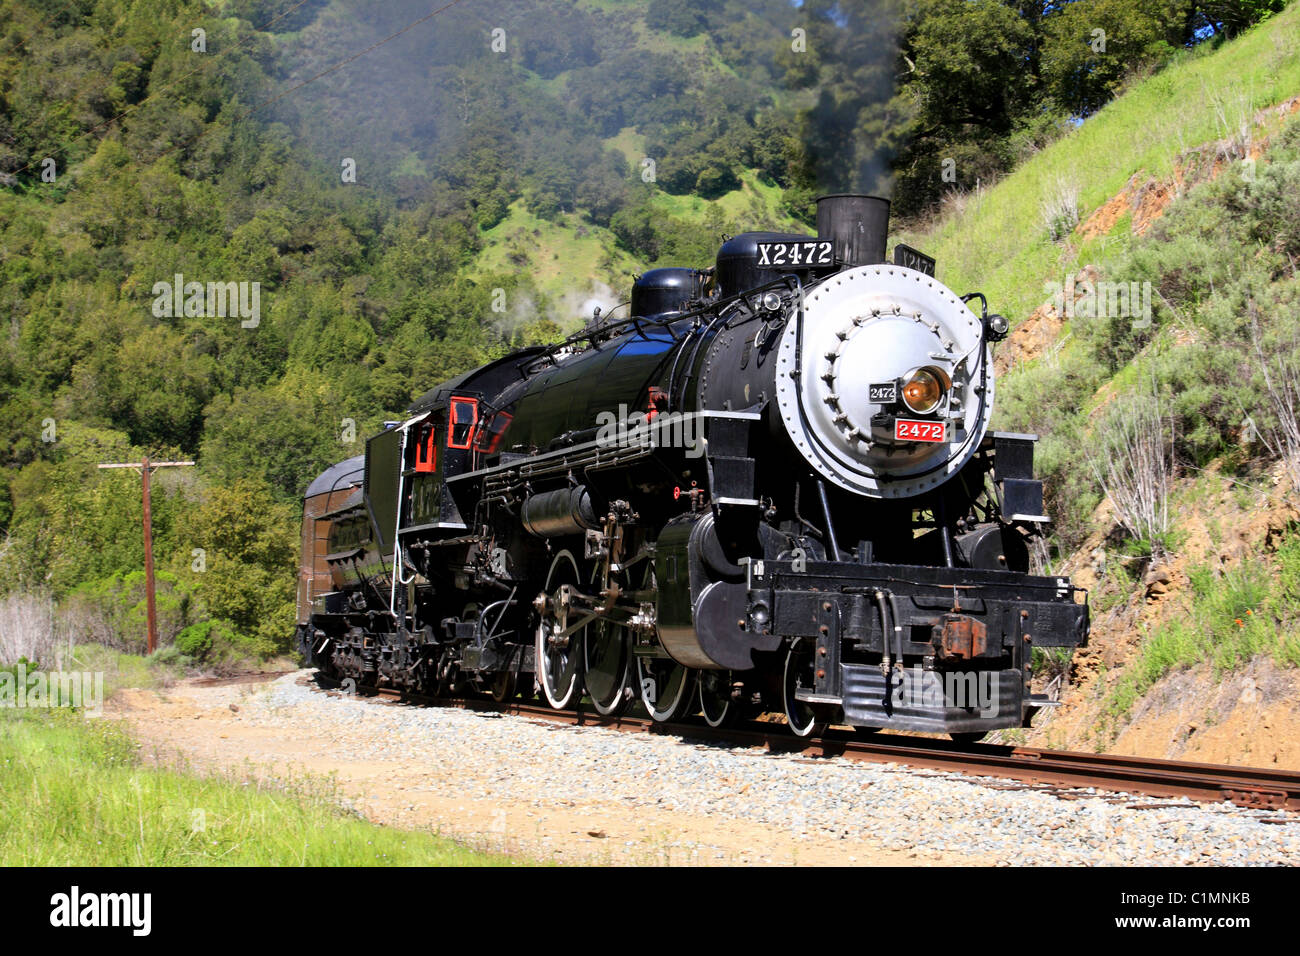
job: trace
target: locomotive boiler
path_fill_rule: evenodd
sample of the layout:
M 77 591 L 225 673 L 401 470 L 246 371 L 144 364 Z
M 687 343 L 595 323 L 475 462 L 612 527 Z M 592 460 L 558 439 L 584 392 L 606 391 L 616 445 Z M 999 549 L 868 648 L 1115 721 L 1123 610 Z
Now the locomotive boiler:
M 991 348 L 1008 330 L 978 292 L 960 296 L 935 279 L 933 260 L 900 244 L 886 261 L 888 201 L 840 194 L 818 199 L 816 236 L 752 231 L 724 241 L 711 268 L 657 268 L 636 278 L 627 318 L 601 320 L 554 346 L 523 349 L 431 389 L 412 405 L 408 417 L 368 440 L 365 454 L 328 468 L 306 491 L 297 640 L 309 662 L 331 676 L 429 694 L 541 695 L 555 709 L 582 706 L 613 716 L 638 701 L 656 722 L 701 717 L 715 727 L 764 711 L 782 713 L 794 734 L 814 735 L 828 724 L 937 732 L 974 740 L 991 729 L 1025 725 L 1044 700 L 1030 691 L 1034 647 L 1076 647 L 1088 637 L 1088 604 L 1066 578 L 1031 574 L 1028 543 L 1044 526 L 1042 485 L 1033 475 L 1034 436 L 989 431 L 994 394 Z

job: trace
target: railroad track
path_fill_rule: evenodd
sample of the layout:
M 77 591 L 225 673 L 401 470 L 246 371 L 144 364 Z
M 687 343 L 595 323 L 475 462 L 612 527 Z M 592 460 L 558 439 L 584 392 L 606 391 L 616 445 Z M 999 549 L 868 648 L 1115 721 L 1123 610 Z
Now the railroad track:
M 197 686 L 225 686 L 243 684 L 269 682 L 295 671 L 289 670 L 280 670 L 278 671 L 265 671 L 243 672 L 221 677 L 208 677 L 191 679 L 188 683 Z
M 1187 798 L 1202 802 L 1229 802 L 1251 809 L 1300 811 L 1300 772 L 1186 762 L 1149 758 L 985 744 L 957 744 L 947 740 L 884 734 L 862 734 L 834 728 L 820 738 L 797 738 L 784 729 L 784 725 L 753 722 L 737 728 L 713 729 L 702 723 L 656 723 L 647 717 L 629 716 L 606 718 L 582 709 L 560 711 L 518 699 L 501 704 L 486 698 L 435 699 L 383 688 L 365 690 L 363 695 L 388 698 L 398 702 L 502 713 L 585 727 L 602 727 L 628 732 L 666 734 L 719 745 L 764 748 L 772 752 L 799 753 L 812 757 L 837 757 L 866 762 L 900 764 L 925 769 L 1007 779 L 1069 799 L 1071 790 L 1086 788 L 1166 798 Z M 340 694 L 337 685 L 320 676 L 313 682 L 328 693 Z

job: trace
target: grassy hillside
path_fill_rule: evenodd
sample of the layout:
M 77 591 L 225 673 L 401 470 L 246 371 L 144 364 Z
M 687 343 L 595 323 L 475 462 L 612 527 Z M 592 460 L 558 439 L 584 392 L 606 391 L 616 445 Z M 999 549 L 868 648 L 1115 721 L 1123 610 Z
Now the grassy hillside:
M 464 278 L 524 273 L 550 303 L 551 317 L 568 332 L 587 316 L 578 316 L 571 306 L 587 299 L 594 290 L 608 289 L 613 301 L 626 301 L 634 276 L 650 267 L 664 265 L 709 266 L 712 258 L 668 253 L 656 260 L 637 257 L 622 246 L 612 230 L 595 224 L 579 214 L 567 214 L 547 221 L 529 212 L 522 201 L 515 201 L 501 222 L 480 231 L 481 249 L 462 271 Z M 717 244 L 719 235 L 757 228 L 807 231 L 807 227 L 784 212 L 782 188 L 751 171 L 740 174 L 741 186 L 715 199 L 655 192 L 647 202 L 648 208 L 683 232 L 695 233 L 694 247 Z M 629 129 L 610 143 L 636 156 L 637 134 Z
M 1171 178 L 1183 152 L 1224 139 L 1237 139 L 1253 126 L 1255 112 L 1300 94 L 1300 6 L 1292 6 L 1265 24 L 1216 49 L 1205 47 L 1181 53 L 1178 59 L 1155 76 L 1141 82 L 989 188 L 951 195 L 948 213 L 930 227 L 903 229 L 897 237 L 936 256 L 938 277 L 956 290 L 982 289 L 1015 324 L 1044 302 L 1043 285 L 1086 263 L 1114 257 L 1131 239 L 1120 222 L 1100 240 L 1087 241 L 1073 234 L 1063 242 L 1049 241 L 1050 211 L 1065 206 L 1081 222 L 1118 193 L 1135 174 L 1161 180 Z
M 591 283 L 629 285 L 631 273 L 639 271 L 639 264 L 617 245 L 610 231 L 585 222 L 578 215 L 566 215 L 553 220 L 544 220 L 530 213 L 520 202 L 512 203 L 501 222 L 481 232 L 482 249 L 465 268 L 466 276 L 477 276 L 526 272 L 539 291 L 557 299 L 583 294 L 591 290 L 583 287 L 583 278 L 590 276 Z
M 1070 277 L 1086 269 L 1093 280 L 1153 283 L 1153 326 L 1048 315 L 1049 330 L 1034 329 L 1035 348 L 1026 350 L 1016 336 L 1003 348 L 1013 357 L 1000 394 L 997 425 L 1044 432 L 1045 465 L 1054 478 L 1065 546 L 1077 545 L 1087 533 L 1087 513 L 1099 502 L 1097 482 L 1075 466 L 1089 427 L 1086 415 L 1118 394 L 1131 392 L 1144 368 L 1161 377 L 1170 354 L 1163 348 L 1176 340 L 1186 345 L 1194 325 L 1212 325 L 1212 335 L 1192 343 L 1195 360 L 1205 359 L 1215 335 L 1245 347 L 1248 330 L 1224 328 L 1215 316 L 1237 293 L 1221 284 L 1259 283 L 1277 293 L 1287 252 L 1258 231 L 1287 228 L 1285 208 L 1267 212 L 1235 237 L 1202 235 L 1188 210 L 1199 203 L 1203 212 L 1237 223 L 1278 186 L 1269 167 L 1291 161 L 1282 131 L 1286 104 L 1300 92 L 1300 8 L 1295 7 L 1218 49 L 1186 54 L 1183 60 L 1140 83 L 992 187 L 950 197 L 946 214 L 927 227 L 902 228 L 898 237 L 935 255 L 940 278 L 960 292 L 980 288 L 1017 329 Z M 1202 468 L 1236 442 L 1229 430 L 1257 408 L 1231 388 L 1216 401 L 1206 395 L 1173 395 L 1181 453 L 1189 463 Z M 1209 284 L 1205 289 L 1178 277 L 1194 274 Z M 1240 379 L 1249 382 L 1251 363 L 1245 362 Z
M 997 426 L 1040 433 L 1039 459 L 1055 524 L 1039 561 L 1090 589 L 1095 622 L 1092 648 L 1077 657 L 1066 711 L 1039 738 L 1055 745 L 1185 753 L 1198 726 L 1255 727 L 1300 688 L 1300 594 L 1294 573 L 1300 538 L 1300 446 L 1294 439 L 1300 285 L 1300 8 L 1294 7 L 1219 48 L 1186 52 L 1160 73 L 1140 82 L 992 186 L 951 196 L 935 220 L 900 228 L 897 237 L 936 256 L 940 278 L 959 291 L 979 289 L 1012 320 L 1013 336 L 1001 346 Z M 1152 320 L 1079 308 L 1070 317 L 1053 298 L 1068 276 L 1087 282 L 1149 283 Z M 1219 740 L 1201 752 L 1207 759 L 1233 759 L 1232 744 Z M 1242 698 L 1222 694 L 1244 680 Z

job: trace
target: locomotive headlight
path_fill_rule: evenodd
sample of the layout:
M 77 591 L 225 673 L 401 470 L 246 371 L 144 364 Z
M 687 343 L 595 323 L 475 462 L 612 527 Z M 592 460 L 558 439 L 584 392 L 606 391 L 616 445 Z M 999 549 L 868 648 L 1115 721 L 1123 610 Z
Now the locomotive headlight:
M 941 403 L 949 386 L 949 379 L 941 370 L 932 367 L 918 368 L 905 376 L 902 391 L 903 402 L 915 414 L 928 414 L 936 410 Z

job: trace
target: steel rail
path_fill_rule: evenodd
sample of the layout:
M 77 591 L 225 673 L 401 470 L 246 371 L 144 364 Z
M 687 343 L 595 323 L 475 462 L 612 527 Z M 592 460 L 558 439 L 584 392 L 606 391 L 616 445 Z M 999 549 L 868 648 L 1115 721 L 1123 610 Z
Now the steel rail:
M 994 744 L 962 744 L 940 739 L 834 729 L 817 738 L 797 738 L 784 729 L 784 724 L 754 721 L 736 728 L 711 728 L 701 722 L 658 723 L 646 717 L 630 716 L 606 718 L 583 708 L 558 711 L 547 706 L 518 699 L 499 704 L 489 698 L 432 698 L 388 688 L 362 688 L 361 696 L 375 696 L 418 705 L 496 712 L 583 727 L 602 727 L 622 731 L 672 735 L 725 747 L 764 748 L 773 753 L 798 753 L 814 757 L 836 757 L 863 762 L 901 764 L 913 767 L 983 777 L 996 777 L 1044 787 L 1087 788 L 1165 798 L 1184 797 L 1200 802 L 1227 802 L 1253 809 L 1300 811 L 1300 772 L 1108 754 L 1050 750 Z M 324 688 L 340 686 L 320 675 L 315 682 Z

